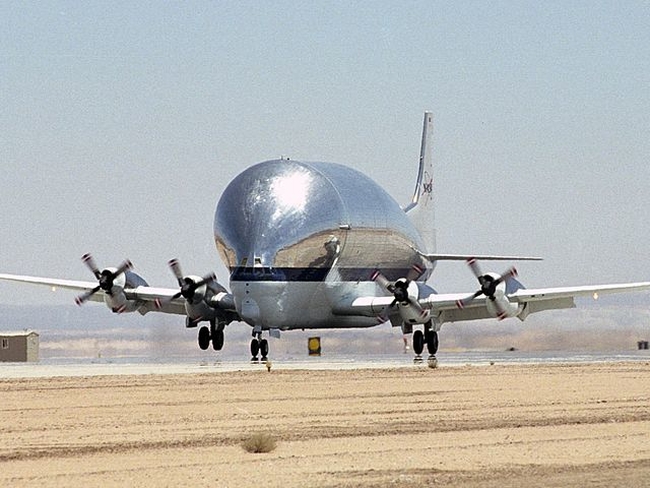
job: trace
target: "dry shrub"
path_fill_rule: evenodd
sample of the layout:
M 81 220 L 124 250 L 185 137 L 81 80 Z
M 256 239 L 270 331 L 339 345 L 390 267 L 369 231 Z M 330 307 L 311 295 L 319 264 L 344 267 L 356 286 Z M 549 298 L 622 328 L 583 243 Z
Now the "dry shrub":
M 247 439 L 243 441 L 242 446 L 247 452 L 252 453 L 267 453 L 273 451 L 276 447 L 276 442 L 274 438 L 269 434 L 265 433 L 255 433 Z

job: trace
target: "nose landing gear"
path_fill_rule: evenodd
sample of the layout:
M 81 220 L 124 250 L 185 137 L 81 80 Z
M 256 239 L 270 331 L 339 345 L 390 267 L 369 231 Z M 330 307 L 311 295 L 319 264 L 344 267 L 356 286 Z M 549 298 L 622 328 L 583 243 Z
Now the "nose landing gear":
M 262 338 L 262 332 L 257 332 L 253 331 L 253 338 L 250 344 L 250 350 L 252 357 L 250 362 L 258 362 L 258 352 L 261 356 L 261 361 L 264 362 L 268 360 L 269 347 L 268 340 Z

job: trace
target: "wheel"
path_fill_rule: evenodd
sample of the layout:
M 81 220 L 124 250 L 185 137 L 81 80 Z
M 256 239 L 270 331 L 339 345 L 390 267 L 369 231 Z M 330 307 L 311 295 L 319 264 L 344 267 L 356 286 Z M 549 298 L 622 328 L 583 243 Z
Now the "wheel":
M 429 331 L 426 338 L 427 348 L 430 355 L 434 356 L 437 352 L 439 346 L 439 342 L 438 333 L 435 331 Z
M 413 350 L 416 355 L 420 356 L 424 348 L 424 335 L 421 330 L 417 330 L 413 332 L 412 343 Z
M 212 339 L 213 349 L 217 351 L 219 351 L 223 348 L 224 342 L 224 331 L 222 330 L 216 329 L 213 335 L 212 334 Z
M 198 339 L 199 347 L 203 350 L 204 350 L 208 349 L 210 342 L 210 332 L 208 328 L 209 327 L 204 326 L 199 330 Z
M 257 359 L 257 357 L 260 347 L 259 341 L 255 338 L 253 338 L 250 344 L 250 351 L 253 358 L 253 359 Z
M 262 360 L 266 360 L 268 355 L 269 349 L 268 341 L 266 339 L 262 339 L 259 344 L 260 355 L 262 356 Z

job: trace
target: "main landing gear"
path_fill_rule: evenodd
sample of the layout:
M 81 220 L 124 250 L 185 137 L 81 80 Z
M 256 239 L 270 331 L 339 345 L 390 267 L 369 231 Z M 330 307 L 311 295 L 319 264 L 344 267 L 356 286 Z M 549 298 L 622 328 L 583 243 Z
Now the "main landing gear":
M 224 344 L 224 324 L 217 324 L 215 320 L 211 320 L 209 328 L 206 326 L 201 327 L 198 334 L 198 341 L 199 347 L 203 350 L 208 350 L 211 341 L 214 350 L 218 351 L 222 349 Z
M 419 363 L 423 362 L 422 353 L 426 344 L 429 355 L 427 360 L 430 367 L 434 368 L 437 367 L 437 361 L 436 354 L 438 350 L 439 344 L 438 331 L 432 330 L 431 323 L 425 325 L 424 332 L 420 330 L 413 331 L 412 341 L 412 345 L 415 355 L 414 362 Z
M 268 361 L 269 345 L 267 339 L 262 339 L 262 332 L 252 332 L 253 338 L 250 344 L 250 350 L 252 357 L 250 362 L 258 362 L 258 352 L 261 356 L 261 361 L 264 362 Z

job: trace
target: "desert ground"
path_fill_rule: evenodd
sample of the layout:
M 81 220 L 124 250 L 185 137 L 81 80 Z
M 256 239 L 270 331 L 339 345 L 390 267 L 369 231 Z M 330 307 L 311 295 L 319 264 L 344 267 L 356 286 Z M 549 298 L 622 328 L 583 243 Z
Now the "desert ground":
M 190 374 L 0 379 L 0 486 L 103 486 L 322 487 L 427 486 L 499 487 L 540 486 L 650 486 L 650 361 L 606 364 L 457 366 L 345 370 L 270 370 Z M 267 453 L 248 453 L 241 443 L 256 433 L 265 433 L 276 439 L 276 449 Z

